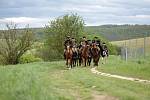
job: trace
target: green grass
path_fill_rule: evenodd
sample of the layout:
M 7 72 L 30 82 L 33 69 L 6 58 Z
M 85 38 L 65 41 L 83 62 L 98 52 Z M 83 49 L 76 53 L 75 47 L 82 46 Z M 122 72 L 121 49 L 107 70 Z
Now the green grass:
M 145 59 L 141 59 L 133 60 L 133 59 L 126 62 L 127 61 L 121 60 L 120 56 L 110 56 L 108 59 L 107 63 L 105 64 L 101 64 L 100 66 L 102 67 L 98 67 L 98 71 L 99 69 L 100 71 L 109 73 L 121 75 L 126 76 L 139 78 L 143 79 L 147 79 L 150 80 L 150 57 L 148 57 Z
M 36 63 L 24 64 L 14 65 L 4 66 L 0 66 L 0 100 L 74 100 L 78 99 L 83 100 L 91 100 L 93 99 L 92 95 L 94 91 L 97 91 L 99 95 L 103 95 L 104 94 L 111 96 L 112 96 L 121 100 L 149 100 L 150 98 L 150 85 L 148 84 L 141 83 L 137 83 L 129 81 L 112 78 L 105 77 L 97 75 L 91 73 L 90 68 L 86 68 L 80 67 L 69 70 L 66 70 L 63 60 L 58 62 L 44 62 Z

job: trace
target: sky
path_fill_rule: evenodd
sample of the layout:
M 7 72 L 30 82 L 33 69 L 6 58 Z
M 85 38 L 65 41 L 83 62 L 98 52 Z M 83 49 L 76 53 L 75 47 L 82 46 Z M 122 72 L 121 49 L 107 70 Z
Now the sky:
M 81 16 L 82 16 L 87 26 L 95 26 L 107 24 L 150 24 L 150 0 L 0 0 L 0 29 L 3 29 L 6 23 L 14 22 L 15 23 L 19 25 L 19 27 L 23 27 L 28 24 L 29 24 L 30 27 L 44 27 L 49 21 L 53 20 L 58 17 L 72 12 L 72 13 L 76 13 Z

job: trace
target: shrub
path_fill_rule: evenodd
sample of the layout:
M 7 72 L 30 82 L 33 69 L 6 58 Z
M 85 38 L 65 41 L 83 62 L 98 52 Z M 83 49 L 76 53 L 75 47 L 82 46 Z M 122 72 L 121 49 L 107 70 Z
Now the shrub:
M 26 63 L 37 62 L 44 61 L 40 58 L 38 58 L 31 54 L 25 54 L 22 56 L 21 57 L 19 60 L 19 63 L 23 64 Z
M 108 44 L 106 45 L 108 45 L 109 53 L 112 55 L 119 55 L 121 51 L 121 48 L 116 46 L 117 45 L 113 45 L 110 43 Z
M 35 39 L 33 32 L 27 27 L 23 29 L 22 30 L 18 29 L 17 25 L 14 23 L 9 23 L 11 24 L 6 24 L 6 30 L 2 30 L 2 32 L 0 32 L 0 39 L 1 37 L 0 44 L 0 54 L 3 58 L 4 62 L 4 64 L 17 64 L 20 62 L 18 61 L 23 54 L 25 54 L 25 52 L 31 49 L 32 45 L 35 40 L 34 37 Z
M 53 61 L 63 59 L 63 53 L 62 53 L 55 49 L 53 49 L 49 47 L 46 46 L 41 49 L 38 49 L 36 55 L 37 56 L 40 58 L 41 58 L 45 61 Z

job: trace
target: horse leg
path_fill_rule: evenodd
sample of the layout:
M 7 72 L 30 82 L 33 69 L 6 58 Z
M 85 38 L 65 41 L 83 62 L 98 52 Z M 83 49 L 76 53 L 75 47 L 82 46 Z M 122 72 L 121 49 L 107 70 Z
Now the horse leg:
M 76 67 L 76 59 L 74 59 L 74 67 Z
M 75 68 L 77 64 L 77 59 L 75 57 Z
M 66 64 L 68 68 L 68 59 L 66 59 Z
M 87 59 L 87 66 L 89 66 L 89 56 Z
M 93 57 L 93 64 L 96 64 L 95 63 L 95 59 Z M 94 66 L 95 66 L 96 65 L 94 65 Z
M 72 59 L 72 64 L 74 68 L 74 59 Z
M 102 65 L 103 63 L 104 57 L 102 57 Z
M 97 67 L 98 65 L 100 56 L 99 58 L 98 56 L 97 61 Z
M 89 65 L 90 67 L 91 63 L 92 58 L 88 59 L 91 61 L 89 61 Z
M 73 62 L 70 58 L 70 67 L 72 68 L 74 66 L 72 62 Z
M 70 70 L 71 65 L 70 67 L 70 59 L 68 59 L 68 67 Z
M 96 66 L 96 58 L 93 59 L 94 66 Z
M 82 58 L 79 58 L 79 66 L 81 66 L 82 60 Z
M 78 66 L 78 58 L 76 58 L 76 66 Z
M 85 57 L 85 68 L 87 64 L 87 59 Z

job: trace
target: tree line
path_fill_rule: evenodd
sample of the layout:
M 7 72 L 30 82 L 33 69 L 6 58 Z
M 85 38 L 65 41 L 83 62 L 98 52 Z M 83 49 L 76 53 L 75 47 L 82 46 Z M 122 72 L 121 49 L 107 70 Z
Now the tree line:
M 85 35 L 90 37 L 90 38 L 95 35 L 92 35 L 92 36 L 86 32 L 85 31 L 85 25 L 84 21 L 82 17 L 76 14 L 70 13 L 72 14 L 67 14 L 63 16 L 61 16 L 49 22 L 48 23 L 45 27 L 43 33 L 44 31 L 44 36 L 43 43 L 42 47 L 38 48 L 37 49 L 35 54 L 33 55 L 43 59 L 44 60 L 48 61 L 62 59 L 63 57 L 63 51 L 64 47 L 63 44 L 65 37 L 69 35 L 70 36 L 76 38 L 77 42 L 79 41 L 80 37 L 85 36 Z M 31 59 L 35 57 L 28 56 L 24 56 L 28 50 L 32 49 L 36 39 L 35 36 L 34 32 L 29 27 L 25 27 L 25 28 L 21 30 L 17 28 L 17 25 L 13 23 L 6 25 L 7 30 L 4 30 L 0 31 L 0 62 L 4 64 L 18 64 L 20 60 L 21 57 L 26 57 L 25 60 L 26 60 L 30 59 L 28 57 Z M 110 51 L 116 52 L 116 47 L 110 44 L 109 43 L 107 40 L 103 40 L 110 46 L 107 47 L 110 47 Z M 99 35 L 97 36 L 102 39 L 104 39 Z M 31 61 L 26 61 L 29 62 Z

